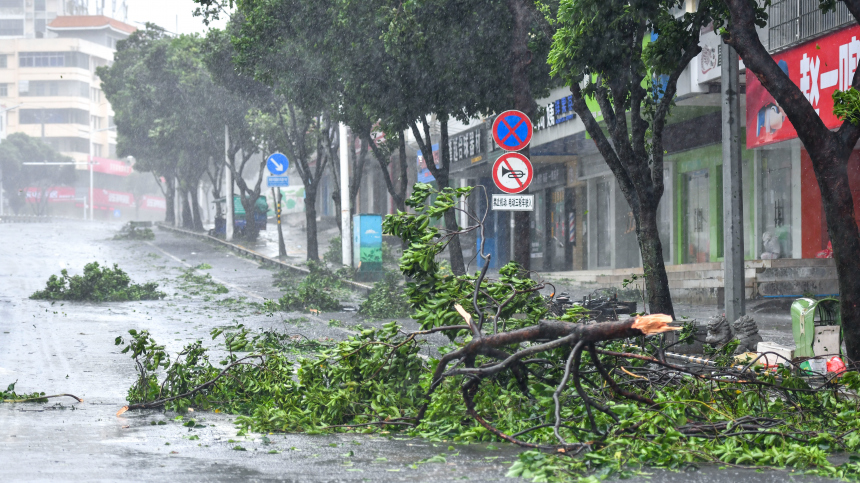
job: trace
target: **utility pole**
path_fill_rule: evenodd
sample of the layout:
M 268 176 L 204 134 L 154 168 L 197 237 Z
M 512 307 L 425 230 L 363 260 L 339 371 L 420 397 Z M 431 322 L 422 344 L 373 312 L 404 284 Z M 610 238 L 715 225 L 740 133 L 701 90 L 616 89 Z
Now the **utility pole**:
M 229 155 L 229 149 L 230 145 L 229 138 L 229 128 L 225 124 L 225 177 L 225 211 L 225 238 L 228 242 L 233 240 L 234 222 L 233 191 L 232 164 Z
M 723 184 L 724 276 L 725 313 L 728 321 L 733 322 L 745 313 L 745 290 L 743 231 L 742 164 L 740 145 L 739 66 L 738 55 L 730 45 L 721 43 L 722 67 L 721 75 Z
M 340 122 L 339 129 L 340 185 L 341 209 L 342 263 L 346 266 L 351 266 L 353 262 L 351 221 L 350 217 L 351 211 L 349 191 L 349 156 L 348 133 L 347 126 Z

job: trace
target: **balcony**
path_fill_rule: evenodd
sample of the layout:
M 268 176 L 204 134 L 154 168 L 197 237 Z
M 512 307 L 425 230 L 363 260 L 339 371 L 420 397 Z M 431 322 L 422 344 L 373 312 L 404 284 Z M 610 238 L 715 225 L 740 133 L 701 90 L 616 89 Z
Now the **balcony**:
M 842 2 L 837 2 L 835 11 L 823 14 L 819 8 L 819 0 L 779 0 L 773 2 L 768 9 L 769 19 L 768 24 L 768 50 L 773 53 L 799 44 L 856 22 Z

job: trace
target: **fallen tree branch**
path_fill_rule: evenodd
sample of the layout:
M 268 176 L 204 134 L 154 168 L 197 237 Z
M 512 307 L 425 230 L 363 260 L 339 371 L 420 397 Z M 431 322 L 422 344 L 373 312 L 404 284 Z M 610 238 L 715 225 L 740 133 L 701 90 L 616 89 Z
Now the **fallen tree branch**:
M 18 403 L 25 402 L 38 401 L 44 399 L 54 398 L 61 397 L 70 397 L 74 399 L 78 402 L 83 402 L 83 399 L 77 397 L 71 394 L 58 394 L 56 395 L 43 396 L 20 399 L 3 399 L 2 402 L 9 403 Z

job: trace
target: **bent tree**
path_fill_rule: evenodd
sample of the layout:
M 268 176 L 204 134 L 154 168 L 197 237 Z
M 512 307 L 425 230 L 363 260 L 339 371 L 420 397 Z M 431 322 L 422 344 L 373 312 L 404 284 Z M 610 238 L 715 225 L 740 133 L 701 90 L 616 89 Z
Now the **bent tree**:
M 717 23 L 726 22 L 721 32 L 724 41 L 738 52 L 749 72 L 753 73 L 786 113 L 809 155 L 819 187 L 839 283 L 841 313 L 844 326 L 844 335 L 848 358 L 860 361 L 860 276 L 860 235 L 856 221 L 853 196 L 849 185 L 847 162 L 860 136 L 860 98 L 857 91 L 860 87 L 860 77 L 855 71 L 849 91 L 842 93 L 838 91 L 834 94 L 835 113 L 844 121 L 834 132 L 827 127 L 798 87 L 780 68 L 762 44 L 756 32 L 756 26 L 765 26 L 767 17 L 765 7 L 746 0 L 723 0 L 725 18 L 718 19 Z M 842 0 L 855 20 L 860 24 L 860 0 Z M 824 0 L 819 3 L 822 9 L 835 8 L 836 0 Z
M 709 2 L 701 2 L 698 12 L 675 17 L 670 11 L 678 1 L 632 2 L 624 0 L 586 0 L 561 2 L 558 17 L 558 31 L 554 39 L 549 61 L 553 68 L 552 73 L 571 87 L 575 110 L 615 177 L 634 215 L 637 237 L 642 258 L 648 302 L 652 313 L 674 314 L 658 229 L 657 210 L 664 191 L 663 174 L 663 130 L 673 102 L 679 76 L 689 63 L 702 49 L 698 46 L 700 29 L 709 19 Z M 602 126 L 589 106 L 589 99 L 595 99 L 603 117 Z M 643 40 L 652 32 L 658 35 L 656 40 L 643 46 Z

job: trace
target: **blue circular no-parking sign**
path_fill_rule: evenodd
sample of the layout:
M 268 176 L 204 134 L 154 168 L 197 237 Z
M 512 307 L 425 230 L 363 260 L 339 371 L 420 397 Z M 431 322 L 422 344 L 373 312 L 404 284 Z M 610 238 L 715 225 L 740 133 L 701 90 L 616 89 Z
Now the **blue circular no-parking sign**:
M 533 134 L 533 126 L 528 116 L 519 111 L 513 110 L 509 110 L 498 115 L 493 124 L 492 129 L 492 134 L 496 144 L 504 150 L 509 151 L 518 151 L 526 147 L 529 143 Z
M 282 175 L 287 171 L 289 167 L 289 163 L 288 159 L 284 154 L 280 153 L 274 153 L 267 158 L 267 167 L 271 174 L 276 175 Z

